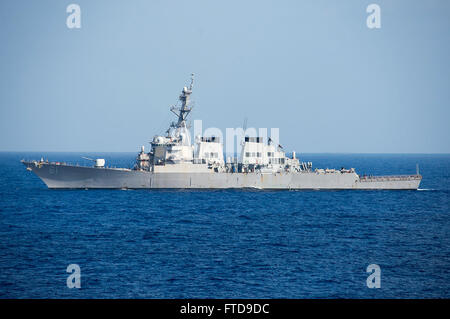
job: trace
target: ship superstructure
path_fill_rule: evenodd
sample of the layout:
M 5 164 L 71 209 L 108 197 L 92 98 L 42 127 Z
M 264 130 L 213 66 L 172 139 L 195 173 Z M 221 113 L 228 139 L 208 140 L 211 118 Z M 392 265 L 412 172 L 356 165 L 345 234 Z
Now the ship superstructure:
M 196 136 L 192 145 L 187 119 L 192 110 L 190 102 L 194 82 L 192 77 L 189 87 L 184 87 L 179 97 L 181 107 L 171 106 L 170 111 L 176 115 L 176 121 L 172 122 L 164 135 L 156 135 L 151 142 L 151 149 L 147 154 L 143 145 L 139 152 L 133 169 L 105 167 L 104 159 L 96 159 L 94 167 L 77 166 L 58 162 L 38 161 L 22 161 L 27 168 L 37 174 L 49 188 L 192 188 L 211 189 L 234 188 L 279 189 L 418 189 L 422 177 L 417 173 L 413 175 L 359 177 L 354 168 L 346 169 L 313 169 L 311 162 L 300 162 L 294 151 L 289 158 L 281 146 L 269 139 L 257 136 L 244 136 L 239 160 L 233 157 L 225 161 L 222 141 L 217 136 Z
M 241 144 L 242 146 L 240 161 L 232 160 L 225 162 L 222 142 L 219 137 L 213 136 L 208 137 L 197 136 L 193 145 L 191 145 L 190 133 L 186 123 L 187 117 L 192 109 L 189 104 L 193 86 L 193 77 L 189 88 L 184 87 L 179 98 L 182 107 L 171 107 L 170 111 L 176 115 L 177 121 L 170 124 L 165 136 L 155 136 L 151 143 L 151 151 L 146 154 L 143 147 L 138 155 L 135 169 L 146 171 L 158 171 L 158 166 L 168 166 L 174 164 L 186 164 L 199 165 L 222 172 L 262 172 L 305 171 L 311 169 L 313 163 L 300 163 L 293 152 L 293 158 L 286 157 L 285 152 L 269 138 L 266 143 L 262 137 L 255 137 L 245 136 Z

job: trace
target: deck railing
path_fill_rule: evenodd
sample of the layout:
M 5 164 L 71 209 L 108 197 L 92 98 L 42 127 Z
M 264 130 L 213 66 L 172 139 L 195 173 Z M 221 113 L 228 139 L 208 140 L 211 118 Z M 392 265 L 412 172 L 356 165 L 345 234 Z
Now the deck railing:
M 423 176 L 415 174 L 417 175 L 397 175 L 377 176 L 360 176 L 360 181 L 369 182 L 391 181 L 400 181 L 417 180 L 423 178 L 421 177 Z

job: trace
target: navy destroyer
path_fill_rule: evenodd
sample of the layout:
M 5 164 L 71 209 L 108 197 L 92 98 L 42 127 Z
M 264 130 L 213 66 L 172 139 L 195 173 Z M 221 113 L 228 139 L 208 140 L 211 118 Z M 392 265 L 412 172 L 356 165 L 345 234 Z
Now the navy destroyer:
M 287 156 L 279 144 L 258 136 L 244 136 L 241 145 L 240 158 L 224 160 L 222 140 L 214 136 L 206 137 L 198 135 L 192 145 L 189 129 L 186 120 L 192 109 L 190 102 L 193 86 L 193 77 L 189 87 L 184 87 L 179 98 L 182 106 L 169 109 L 177 116 L 177 121 L 171 124 L 165 135 L 154 137 L 151 143 L 151 150 L 146 153 L 143 146 L 137 156 L 136 163 L 133 169 L 106 167 L 104 159 L 93 159 L 94 165 L 89 167 L 69 164 L 61 162 L 50 162 L 44 159 L 28 161 L 22 160 L 27 169 L 33 172 L 51 189 L 67 188 L 72 189 L 111 188 L 116 189 L 163 188 L 186 189 L 216 189 L 239 188 L 274 189 L 418 189 L 422 177 L 418 172 L 414 175 L 362 176 L 357 174 L 354 168 L 346 169 L 313 169 L 311 162 L 301 162 L 293 151 L 292 156 Z

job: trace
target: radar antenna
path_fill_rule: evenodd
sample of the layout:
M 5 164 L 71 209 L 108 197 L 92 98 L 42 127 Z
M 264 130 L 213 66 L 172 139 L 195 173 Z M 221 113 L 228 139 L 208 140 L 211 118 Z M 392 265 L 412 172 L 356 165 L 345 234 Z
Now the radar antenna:
M 191 92 L 193 88 L 194 78 L 194 73 L 191 73 L 191 81 L 189 89 Z
M 194 75 L 192 72 L 191 77 L 191 82 L 189 88 L 185 87 L 183 89 L 179 97 L 179 99 L 182 103 L 181 107 L 177 107 L 173 106 L 170 109 L 171 112 L 175 114 L 178 118 L 177 124 L 176 122 L 174 126 L 175 127 L 186 127 L 186 123 L 185 122 L 187 117 L 191 111 L 193 107 L 190 107 L 190 96 L 192 93 L 194 79 Z

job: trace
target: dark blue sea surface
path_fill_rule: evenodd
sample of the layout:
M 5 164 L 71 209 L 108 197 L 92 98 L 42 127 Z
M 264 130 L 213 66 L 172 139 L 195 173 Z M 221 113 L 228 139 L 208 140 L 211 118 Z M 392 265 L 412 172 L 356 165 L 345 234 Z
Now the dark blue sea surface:
M 131 166 L 136 155 L 131 153 L 85 154 L 61 153 L 0 153 L 0 298 L 415 298 L 450 297 L 450 155 L 328 154 L 300 154 L 303 161 L 312 161 L 314 166 L 326 168 L 355 167 L 358 173 L 375 175 L 415 173 L 417 162 L 424 177 L 419 191 L 266 191 L 232 190 L 199 191 L 179 190 L 50 190 L 18 161 L 23 158 L 32 159 L 47 158 L 51 160 L 83 163 L 80 155 L 103 156 L 111 166 Z M 381 268 L 381 289 L 369 289 L 366 285 L 368 264 L 378 264 Z M 81 269 L 81 289 L 69 289 L 66 285 L 68 264 L 78 264 Z

